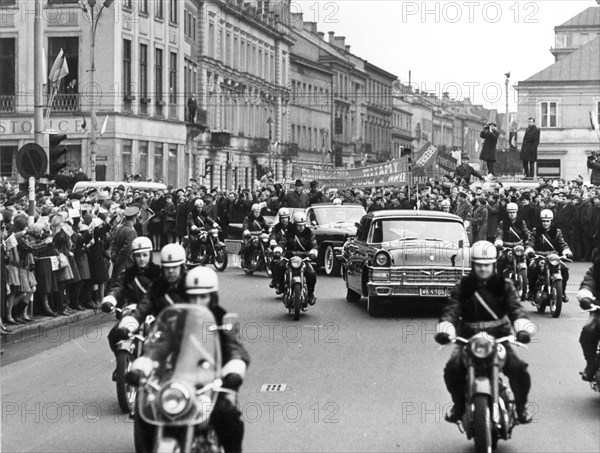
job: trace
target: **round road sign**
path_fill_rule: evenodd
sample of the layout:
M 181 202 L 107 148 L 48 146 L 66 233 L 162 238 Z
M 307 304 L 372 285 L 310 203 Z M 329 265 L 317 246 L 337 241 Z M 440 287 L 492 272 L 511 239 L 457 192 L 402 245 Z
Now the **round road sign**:
M 28 143 L 21 147 L 18 152 L 16 158 L 16 164 L 19 174 L 24 178 L 35 177 L 37 180 L 47 173 L 48 163 L 48 158 L 44 149 L 39 145 L 35 143 Z

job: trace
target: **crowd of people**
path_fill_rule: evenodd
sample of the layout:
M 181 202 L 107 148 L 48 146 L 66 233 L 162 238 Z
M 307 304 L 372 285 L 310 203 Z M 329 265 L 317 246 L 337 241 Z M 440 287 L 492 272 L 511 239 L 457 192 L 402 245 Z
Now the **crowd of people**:
M 28 225 L 28 195 L 8 183 L 2 183 L 0 206 L 2 214 L 2 280 L 3 320 L 6 325 L 33 322 L 30 314 L 47 316 L 68 315 L 78 310 L 97 308 L 111 280 L 126 265 L 131 264 L 127 247 L 118 246 L 117 226 L 128 222 L 137 235 L 151 238 L 154 250 L 159 251 L 166 243 L 181 243 L 196 215 L 219 226 L 225 238 L 229 237 L 229 225 L 242 223 L 257 203 L 260 207 L 262 216 L 276 216 L 281 207 L 306 208 L 315 203 L 362 204 L 368 212 L 385 209 L 438 210 L 457 214 L 469 223 L 471 240 L 494 240 L 499 222 L 508 218 L 507 205 L 512 202 L 518 204 L 518 216 L 531 229 L 539 223 L 540 213 L 544 208 L 553 211 L 555 225 L 561 230 L 577 261 L 591 261 L 598 251 L 600 243 L 600 187 L 583 184 L 582 178 L 572 181 L 539 179 L 537 188 L 531 189 L 505 187 L 496 180 L 487 181 L 464 161 L 455 172 L 413 187 L 331 188 L 312 180 L 306 188 L 302 180 L 296 180 L 293 188 L 287 190 L 267 173 L 255 187 L 226 191 L 207 188 L 194 183 L 184 188 L 168 187 L 166 191 L 147 192 L 126 190 L 123 185 L 110 192 L 109 188 L 75 193 L 47 186 L 35 195 L 35 224 Z M 32 302 L 34 310 L 27 310 Z

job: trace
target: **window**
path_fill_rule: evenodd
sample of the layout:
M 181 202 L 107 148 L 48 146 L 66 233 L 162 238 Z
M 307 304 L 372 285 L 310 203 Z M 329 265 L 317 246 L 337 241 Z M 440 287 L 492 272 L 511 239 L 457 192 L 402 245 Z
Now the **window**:
M 59 93 L 78 94 L 78 62 L 79 58 L 78 37 L 58 37 L 56 38 L 48 38 L 48 60 L 47 69 L 49 73 L 56 58 L 62 48 L 69 72 L 61 81 L 59 89 Z
M 173 52 L 170 53 L 169 76 L 169 104 L 177 104 L 177 54 Z
M 16 6 L 16 0 L 0 0 L 0 8 L 2 8 L 8 6 Z M 49 4 L 51 4 L 53 0 L 49 0 Z
M 139 157 L 138 159 L 139 163 L 139 167 L 138 171 L 141 175 L 142 179 L 145 181 L 148 177 L 148 141 L 139 141 Z
M 15 38 L 2 38 L 0 41 L 0 96 L 4 95 L 13 96 L 15 95 L 16 74 L 15 57 Z M 0 111 L 10 111 L 14 110 L 14 99 L 12 99 L 10 103 L 13 108 L 9 109 L 6 108 L 4 98 L 0 102 Z
M 132 9 L 132 0 L 123 0 L 123 8 L 128 9 Z
M 155 95 L 157 101 L 162 101 L 163 97 L 163 50 L 156 48 L 155 51 Z
M 122 160 L 122 167 L 123 181 L 127 181 L 127 176 L 135 172 L 133 167 L 132 154 L 132 140 L 122 140 L 122 150 L 121 154 Z
M 211 23 L 209 23 L 208 42 L 208 55 L 213 58 L 215 58 L 215 54 L 214 35 L 214 25 L 211 21 Z
M 147 75 L 147 50 L 148 46 L 144 44 L 140 44 L 139 66 L 139 88 L 141 100 L 145 100 L 148 96 Z
M 196 41 L 196 16 L 192 17 L 192 36 L 191 36 L 194 41 Z
M 0 146 L 0 177 L 9 177 L 9 178 L 13 176 L 13 169 L 16 169 L 15 157 L 18 151 L 18 146 Z
M 155 0 L 156 4 L 155 11 L 155 18 L 158 19 L 163 19 L 164 15 L 164 6 L 163 4 L 164 0 Z
M 232 33 L 227 33 L 226 36 L 226 54 L 227 52 L 226 64 L 231 67 L 233 66 L 233 50 L 231 46 L 232 45 L 231 34 Z
M 540 115 L 541 119 L 540 123 L 541 127 L 546 128 L 550 128 L 557 127 L 557 102 L 541 102 L 540 105 L 541 113 Z
M 163 151 L 163 143 L 154 143 L 154 182 L 162 182 L 164 178 L 164 172 Z
M 127 40 L 123 40 L 123 87 L 125 96 L 131 96 L 132 92 L 131 79 L 131 41 Z
M 148 0 L 140 0 L 140 13 L 147 14 L 148 14 Z
M 179 23 L 178 22 L 178 1 L 181 1 L 179 0 L 170 0 L 170 23 L 175 24 Z

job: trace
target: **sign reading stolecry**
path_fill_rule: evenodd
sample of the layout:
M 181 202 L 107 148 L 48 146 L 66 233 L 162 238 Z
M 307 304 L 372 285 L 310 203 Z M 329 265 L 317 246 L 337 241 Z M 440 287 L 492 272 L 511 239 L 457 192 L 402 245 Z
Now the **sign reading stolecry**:
M 17 135 L 26 134 L 34 135 L 34 123 L 32 118 L 15 118 L 11 119 L 7 118 L 2 118 L 0 121 L 0 134 L 13 134 Z M 85 132 L 80 128 L 83 122 L 83 118 L 64 118 L 62 119 L 50 119 L 46 124 L 46 129 L 53 129 L 61 133 L 70 133 Z

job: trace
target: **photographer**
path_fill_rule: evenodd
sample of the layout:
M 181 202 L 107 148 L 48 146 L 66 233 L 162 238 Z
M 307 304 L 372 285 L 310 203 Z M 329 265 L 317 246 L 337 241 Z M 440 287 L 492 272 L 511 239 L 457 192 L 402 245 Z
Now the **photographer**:
M 587 157 L 587 168 L 592 170 L 590 181 L 594 185 L 600 186 L 600 151 L 594 151 Z
M 534 169 L 537 158 L 537 152 L 540 139 L 540 130 L 535 125 L 535 119 L 531 117 L 528 120 L 528 127 L 525 133 L 520 154 L 520 159 L 522 160 L 525 177 L 532 178 L 534 177 Z
M 484 139 L 482 150 L 480 155 L 480 159 L 486 162 L 488 169 L 488 175 L 494 176 L 494 165 L 496 161 L 496 147 L 499 135 L 496 123 L 492 122 L 488 122 L 484 127 L 479 136 Z

